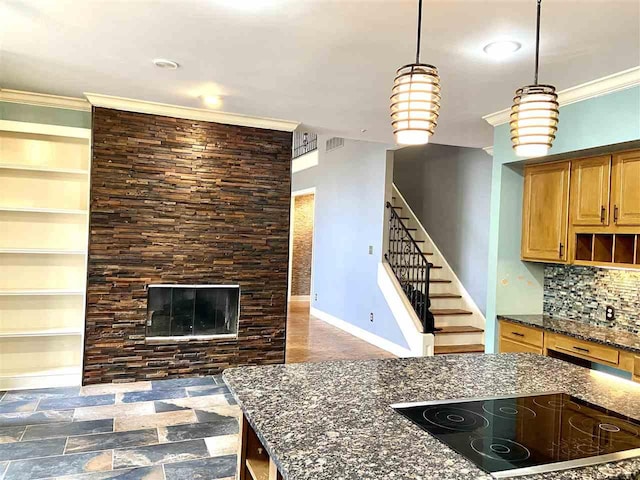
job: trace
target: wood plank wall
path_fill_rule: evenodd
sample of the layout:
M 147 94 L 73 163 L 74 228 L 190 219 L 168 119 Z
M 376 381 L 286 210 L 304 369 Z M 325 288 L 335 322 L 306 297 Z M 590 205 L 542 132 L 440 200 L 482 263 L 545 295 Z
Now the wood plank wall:
M 87 384 L 219 373 L 224 368 L 236 365 L 282 363 L 284 359 L 290 194 L 291 133 L 95 108 L 93 112 L 93 135 L 86 329 L 83 381 Z M 172 342 L 158 345 L 145 341 L 147 285 L 160 283 L 177 284 L 239 284 L 242 289 L 238 339 L 227 340 Z

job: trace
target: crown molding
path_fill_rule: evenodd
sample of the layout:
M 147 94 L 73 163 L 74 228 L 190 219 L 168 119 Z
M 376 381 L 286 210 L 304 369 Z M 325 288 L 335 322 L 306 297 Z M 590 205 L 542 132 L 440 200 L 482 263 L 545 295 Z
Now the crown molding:
M 82 111 L 91 111 L 91 106 L 86 99 L 29 92 L 7 89 L 0 89 L 0 101 L 5 102 L 25 104 L 31 105 Z
M 604 95 L 640 85 L 640 66 L 639 66 L 570 88 L 558 92 L 558 101 L 561 107 L 592 98 Z M 510 108 L 502 110 L 481 117 L 494 127 L 509 122 L 510 114 Z
M 98 107 L 121 110 L 132 112 L 165 116 L 194 120 L 211 122 L 258 128 L 291 132 L 297 128 L 299 122 L 251 116 L 229 113 L 206 109 L 187 107 L 119 97 L 90 93 L 85 93 L 86 98 L 93 106 Z
M 485 152 L 491 156 L 493 156 L 494 151 L 494 147 L 493 145 L 491 146 L 482 147 L 482 148 Z

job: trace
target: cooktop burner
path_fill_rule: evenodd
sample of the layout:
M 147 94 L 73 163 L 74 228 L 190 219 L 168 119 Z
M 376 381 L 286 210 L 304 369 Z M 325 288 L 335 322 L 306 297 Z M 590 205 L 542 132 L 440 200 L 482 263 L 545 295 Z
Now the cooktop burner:
M 602 407 L 563 393 L 467 400 L 439 401 L 391 405 L 394 409 L 496 478 L 537 473 L 602 463 L 640 456 L 640 422 Z

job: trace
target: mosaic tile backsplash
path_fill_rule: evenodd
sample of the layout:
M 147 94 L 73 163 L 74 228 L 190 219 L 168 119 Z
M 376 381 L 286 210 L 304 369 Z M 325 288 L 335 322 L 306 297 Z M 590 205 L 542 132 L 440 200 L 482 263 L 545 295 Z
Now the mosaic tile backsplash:
M 577 266 L 546 265 L 544 272 L 544 313 L 556 317 L 565 318 L 627 331 L 640 334 L 640 271 L 626 271 Z M 612 305 L 615 309 L 615 318 L 612 322 L 605 319 L 605 305 Z

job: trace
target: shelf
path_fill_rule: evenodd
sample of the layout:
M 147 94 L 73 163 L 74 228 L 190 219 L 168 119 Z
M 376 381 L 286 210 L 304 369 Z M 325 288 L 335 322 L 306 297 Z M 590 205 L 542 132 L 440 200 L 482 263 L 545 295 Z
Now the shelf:
M 89 211 L 85 210 L 63 209 L 40 208 L 36 207 L 0 207 L 0 212 L 7 212 L 30 213 L 59 214 L 68 215 L 87 215 Z
M 0 170 L 12 170 L 33 172 L 46 173 L 58 174 L 71 175 L 86 175 L 90 174 L 88 170 L 76 169 L 52 168 L 48 168 L 44 167 L 14 164 L 0 164 Z
M 0 339 L 5 338 L 41 337 L 64 336 L 80 336 L 84 333 L 80 330 L 76 329 L 51 329 L 47 330 L 20 331 L 6 332 L 0 332 Z
M 0 131 L 41 135 L 76 138 L 90 140 L 91 136 L 91 129 L 44 124 L 25 122 L 21 122 L 5 120 L 0 120 Z
M 269 480 L 269 462 L 268 458 L 250 458 L 246 457 L 246 466 L 249 473 L 253 480 Z
M 0 248 L 0 254 L 10 254 L 41 255 L 85 255 L 87 251 L 81 250 L 74 250 L 52 249 L 22 249 Z
M 84 295 L 84 290 L 55 289 L 8 289 L 6 290 L 0 290 L 0 296 L 67 296 Z

